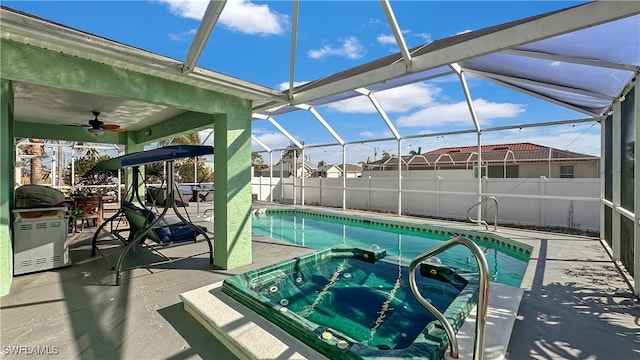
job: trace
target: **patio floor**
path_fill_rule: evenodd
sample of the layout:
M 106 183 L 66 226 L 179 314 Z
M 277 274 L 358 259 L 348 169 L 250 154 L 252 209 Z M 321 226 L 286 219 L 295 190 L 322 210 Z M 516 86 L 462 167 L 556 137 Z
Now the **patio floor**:
M 253 264 L 233 271 L 211 270 L 206 254 L 177 262 L 124 272 L 122 286 L 114 287 L 114 275 L 104 257 L 90 257 L 90 243 L 93 232 L 91 228 L 69 236 L 73 266 L 15 277 L 10 293 L 0 299 L 0 337 L 3 358 L 11 359 L 59 356 L 66 359 L 235 359 L 234 355 L 229 351 L 183 309 L 179 294 L 224 280 L 228 276 L 297 256 L 311 250 L 257 236 L 253 238 Z M 619 271 L 598 239 L 578 236 L 500 228 L 500 235 L 534 246 L 533 254 L 522 285 L 524 293 L 506 357 L 512 359 L 640 359 L 640 303 L 634 296 L 624 274 Z M 205 241 L 164 250 L 165 256 L 178 257 L 208 251 Z M 402 218 L 411 221 L 477 229 L 474 225 L 413 218 Z M 204 217 L 196 217 L 196 207 L 192 203 L 189 209 L 194 222 L 213 228 Z M 156 259 L 153 254 L 140 250 L 137 255 L 138 259 Z M 116 248 L 105 251 L 111 260 L 118 253 Z M 380 214 L 369 214 L 373 217 L 398 217 Z

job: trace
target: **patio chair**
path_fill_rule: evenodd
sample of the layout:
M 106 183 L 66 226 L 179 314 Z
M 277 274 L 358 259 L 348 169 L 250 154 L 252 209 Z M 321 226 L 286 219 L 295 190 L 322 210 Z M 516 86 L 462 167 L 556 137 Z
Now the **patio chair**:
M 82 197 L 73 197 L 74 202 L 73 227 L 77 228 L 77 220 L 80 220 L 80 231 L 83 230 L 85 222 L 89 225 L 89 221 L 92 220 L 94 227 L 103 222 L 103 205 L 101 196 L 82 196 Z
M 167 244 L 188 241 L 196 241 L 197 235 L 207 231 L 206 227 L 192 224 L 182 223 L 167 224 L 163 219 L 158 220 L 155 214 L 150 210 L 139 207 L 132 203 L 127 201 L 123 201 L 121 206 L 125 216 L 130 225 L 130 231 L 129 240 L 133 240 L 140 232 L 146 232 L 139 241 L 146 238 L 151 240 L 159 244 Z

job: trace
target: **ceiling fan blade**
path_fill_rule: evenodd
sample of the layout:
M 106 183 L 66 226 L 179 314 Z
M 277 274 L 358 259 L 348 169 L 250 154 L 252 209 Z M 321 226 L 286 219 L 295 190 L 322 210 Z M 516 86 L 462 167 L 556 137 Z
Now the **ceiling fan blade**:
M 119 132 L 123 132 L 127 131 L 125 129 L 121 129 L 119 125 L 113 124 L 105 124 L 101 126 L 103 127 L 102 128 L 107 131 Z
M 62 124 L 63 126 L 80 127 L 91 127 L 90 125 L 84 124 L 74 123 L 72 124 Z

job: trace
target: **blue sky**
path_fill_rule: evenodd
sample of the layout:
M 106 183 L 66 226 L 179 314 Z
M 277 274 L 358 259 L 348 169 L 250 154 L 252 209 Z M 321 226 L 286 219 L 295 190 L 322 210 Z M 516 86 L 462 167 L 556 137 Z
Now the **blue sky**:
M 157 1 L 3 1 L 3 5 L 107 38 L 179 60 L 184 60 L 206 5 L 206 1 L 161 0 Z M 296 84 L 310 81 L 399 52 L 379 1 L 304 1 L 300 1 L 295 76 Z M 269 87 L 284 89 L 288 88 L 292 16 L 292 1 L 263 1 L 229 0 L 197 65 L 201 67 Z M 469 1 L 392 1 L 391 5 L 408 46 L 412 47 L 457 34 L 579 4 L 585 1 Z M 377 97 L 401 135 L 427 134 L 474 128 L 457 78 L 445 77 L 378 93 Z M 482 128 L 546 121 L 581 119 L 583 115 L 473 77 L 467 77 Z M 482 140 L 485 144 L 528 142 L 594 155 L 600 152 L 599 125 L 591 123 L 485 133 Z M 391 133 L 367 99 L 351 99 L 316 109 L 346 142 L 391 137 Z M 335 139 L 307 112 L 302 111 L 275 118 L 292 134 L 307 145 L 335 143 Z M 423 152 L 441 147 L 474 145 L 477 137 L 473 134 L 403 140 L 401 151 L 403 155 L 420 147 Z M 395 141 L 347 145 L 347 161 L 351 163 L 380 157 L 384 151 L 397 155 L 398 150 Z M 253 133 L 271 148 L 285 148 L 290 142 L 265 120 L 253 122 Z M 306 152 L 312 161 L 341 162 L 341 147 L 335 146 L 326 148 L 311 148 Z M 254 143 L 254 150 L 262 149 Z

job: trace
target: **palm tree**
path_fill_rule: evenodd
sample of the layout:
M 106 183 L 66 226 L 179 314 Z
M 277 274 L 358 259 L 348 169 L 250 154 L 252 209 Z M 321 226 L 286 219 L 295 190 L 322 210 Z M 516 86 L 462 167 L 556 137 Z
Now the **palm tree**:
M 101 154 L 100 150 L 94 146 L 89 142 L 77 142 L 75 149 L 75 156 L 79 158 L 83 158 L 94 161 L 98 159 Z
M 368 156 L 366 161 L 359 161 L 358 164 L 360 164 L 363 168 L 366 165 L 371 163 L 371 159 L 370 156 Z
M 320 177 L 324 177 L 325 175 L 325 167 L 326 163 L 324 160 L 320 160 L 317 164 L 317 167 L 319 174 Z
M 42 173 L 43 165 L 42 158 L 44 154 L 45 156 L 44 145 L 45 141 L 42 139 L 37 139 L 29 138 L 29 145 L 25 145 L 24 150 L 25 154 L 31 156 L 30 167 L 30 184 L 43 184 Z
M 422 151 L 422 147 L 420 147 L 422 146 L 418 147 L 417 151 L 415 150 L 411 150 L 409 153 L 409 154 L 414 156 L 416 155 L 420 155 Z

